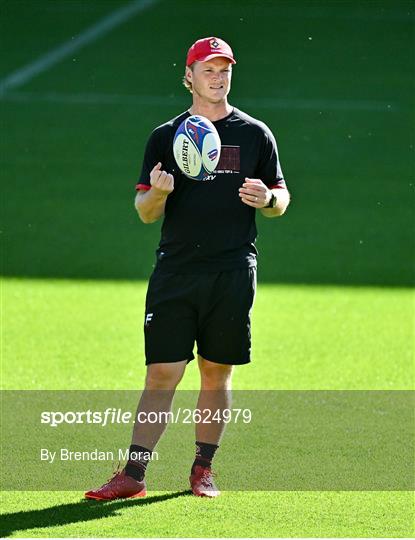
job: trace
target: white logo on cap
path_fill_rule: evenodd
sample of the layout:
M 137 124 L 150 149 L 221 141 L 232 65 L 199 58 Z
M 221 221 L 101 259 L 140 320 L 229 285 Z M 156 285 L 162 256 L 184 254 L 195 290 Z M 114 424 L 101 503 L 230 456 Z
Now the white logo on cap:
M 210 39 L 210 46 L 213 48 L 218 48 L 220 45 L 216 39 L 214 37 L 211 41 Z

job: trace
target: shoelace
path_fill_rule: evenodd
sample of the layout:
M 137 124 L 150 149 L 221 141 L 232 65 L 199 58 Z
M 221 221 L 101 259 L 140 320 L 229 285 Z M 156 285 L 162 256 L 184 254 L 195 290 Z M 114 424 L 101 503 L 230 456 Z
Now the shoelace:
M 209 487 L 213 488 L 214 487 L 214 483 L 213 479 L 216 475 L 211 469 L 205 468 L 204 468 L 202 473 L 200 475 L 200 480 L 203 486 L 205 487 Z
M 116 479 L 116 478 L 122 471 L 121 467 L 120 466 L 120 460 L 115 470 L 113 471 L 112 475 L 106 482 L 102 487 L 101 489 L 107 486 Z

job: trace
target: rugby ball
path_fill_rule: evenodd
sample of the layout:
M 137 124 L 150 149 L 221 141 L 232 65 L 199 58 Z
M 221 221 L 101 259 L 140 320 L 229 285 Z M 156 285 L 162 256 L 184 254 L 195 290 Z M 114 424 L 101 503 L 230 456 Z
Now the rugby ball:
M 219 162 L 221 149 L 221 142 L 217 130 L 211 121 L 204 117 L 199 115 L 192 115 L 184 120 L 177 129 L 173 143 L 173 151 L 176 162 L 181 171 L 189 178 L 200 181 L 207 180 L 209 176 L 215 169 Z

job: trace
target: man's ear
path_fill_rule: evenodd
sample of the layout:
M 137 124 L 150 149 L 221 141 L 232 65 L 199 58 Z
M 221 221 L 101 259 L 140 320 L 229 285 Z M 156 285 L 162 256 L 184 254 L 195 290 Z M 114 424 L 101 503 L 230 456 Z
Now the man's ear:
M 192 83 L 192 70 L 188 67 L 186 67 L 185 72 L 185 76 L 187 81 L 191 83 Z

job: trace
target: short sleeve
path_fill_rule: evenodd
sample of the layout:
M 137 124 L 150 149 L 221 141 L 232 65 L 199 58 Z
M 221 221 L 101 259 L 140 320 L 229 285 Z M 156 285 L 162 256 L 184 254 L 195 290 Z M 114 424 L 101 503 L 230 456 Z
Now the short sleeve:
M 254 177 L 261 179 L 270 189 L 279 188 L 286 188 L 286 184 L 283 175 L 279 159 L 277 144 L 274 136 L 269 128 L 264 123 L 263 128 L 263 137 L 261 147 L 259 163 Z
M 156 128 L 152 133 L 149 138 L 146 145 L 142 167 L 140 175 L 135 187 L 136 191 L 143 190 L 148 190 L 151 188 L 150 179 L 150 174 L 155 165 L 159 162 L 164 162 L 164 157 L 163 148 L 161 139 L 162 135 L 160 128 Z

